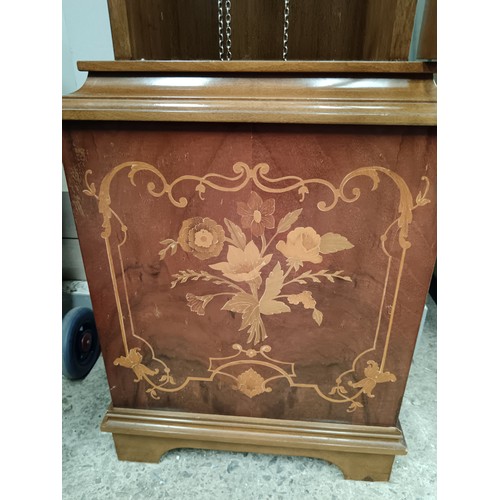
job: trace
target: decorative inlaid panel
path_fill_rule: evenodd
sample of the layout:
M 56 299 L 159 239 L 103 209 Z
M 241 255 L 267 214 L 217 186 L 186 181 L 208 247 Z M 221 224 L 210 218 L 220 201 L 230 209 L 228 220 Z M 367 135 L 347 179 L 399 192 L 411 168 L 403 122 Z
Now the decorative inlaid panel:
M 259 125 L 67 124 L 64 143 L 65 163 L 114 406 L 155 408 L 276 418 L 330 420 L 392 426 L 397 419 L 435 254 L 435 139 L 431 128 Z

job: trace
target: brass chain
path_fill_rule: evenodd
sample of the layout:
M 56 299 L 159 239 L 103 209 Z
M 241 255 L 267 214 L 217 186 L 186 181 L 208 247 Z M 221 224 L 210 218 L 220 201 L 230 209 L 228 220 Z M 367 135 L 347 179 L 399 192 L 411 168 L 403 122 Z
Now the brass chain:
M 290 0 L 284 0 L 284 15 L 283 38 L 283 60 L 287 62 L 288 52 L 288 38 L 289 22 L 290 4 Z
M 229 62 L 232 59 L 231 46 L 231 0 L 226 0 L 225 6 L 226 10 L 226 58 Z
M 219 57 L 222 62 L 224 59 L 224 33 L 223 28 L 224 30 L 223 13 L 223 0 L 218 0 L 218 23 L 219 45 Z

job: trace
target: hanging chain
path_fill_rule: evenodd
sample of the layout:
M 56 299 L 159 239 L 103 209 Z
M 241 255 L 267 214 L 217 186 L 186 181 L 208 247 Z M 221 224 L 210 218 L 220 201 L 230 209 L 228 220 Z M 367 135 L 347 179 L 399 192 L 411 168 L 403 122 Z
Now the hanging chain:
M 223 0 L 218 0 L 218 24 L 219 46 L 219 57 L 222 62 L 225 59 L 229 61 L 232 59 L 231 44 L 232 46 L 231 33 L 231 0 L 225 0 L 225 7 L 226 13 L 225 17 L 226 31 L 225 33 L 226 37 L 226 54 L 224 54 L 224 23 Z M 284 0 L 284 14 L 283 37 L 283 60 L 287 61 L 288 54 L 289 24 L 290 0 Z
M 284 15 L 283 38 L 283 60 L 287 62 L 288 52 L 288 36 L 289 22 L 290 4 L 290 0 L 284 0 Z
M 219 45 L 219 57 L 222 62 L 224 59 L 224 33 L 223 28 L 224 30 L 223 13 L 223 0 L 218 0 L 218 23 Z
M 231 2 L 230 0 L 226 0 L 225 6 L 226 10 L 226 57 L 229 62 L 232 59 L 231 46 Z

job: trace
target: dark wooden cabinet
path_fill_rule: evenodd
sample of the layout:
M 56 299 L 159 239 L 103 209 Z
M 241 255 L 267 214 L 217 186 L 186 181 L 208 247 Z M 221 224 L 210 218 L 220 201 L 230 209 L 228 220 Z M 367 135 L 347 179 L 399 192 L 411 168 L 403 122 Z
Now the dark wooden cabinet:
M 281 60 L 283 56 L 285 13 L 288 4 L 287 25 L 288 60 L 408 60 L 415 19 L 417 0 L 308 0 L 299 2 L 280 0 L 223 0 L 219 2 L 202 0 L 150 0 L 139 2 L 132 0 L 108 0 L 108 4 L 115 57 L 120 60 L 175 60 L 218 59 L 220 52 L 219 41 L 225 47 L 228 41 L 227 33 L 230 28 L 230 51 L 234 60 Z M 228 50 L 222 50 L 224 59 L 228 57 Z
M 436 256 L 436 160 L 435 89 L 430 65 L 405 63 L 112 63 L 82 64 L 90 73 L 85 87 L 63 100 L 63 159 L 112 398 L 102 429 L 112 432 L 120 459 L 157 461 L 165 451 L 178 447 L 198 447 L 313 456 L 333 461 L 349 478 L 387 480 L 395 454 L 406 453 L 397 418 Z

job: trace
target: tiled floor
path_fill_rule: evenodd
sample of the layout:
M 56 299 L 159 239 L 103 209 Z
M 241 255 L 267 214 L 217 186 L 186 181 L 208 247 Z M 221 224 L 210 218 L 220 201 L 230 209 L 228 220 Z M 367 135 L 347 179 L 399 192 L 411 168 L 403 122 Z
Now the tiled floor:
M 175 450 L 166 454 L 158 464 L 145 464 L 117 461 L 111 434 L 100 432 L 99 427 L 105 411 L 110 401 L 102 357 L 85 380 L 79 381 L 63 380 L 63 496 L 64 500 L 83 499 L 132 499 L 136 500 L 177 499 L 214 499 L 218 500 L 261 499 L 395 500 L 436 498 L 436 306 L 429 296 L 427 319 L 416 349 L 400 417 L 408 448 L 408 455 L 396 457 L 390 482 L 384 483 L 370 483 L 344 480 L 342 475 L 336 467 L 320 460 L 306 458 L 197 450 Z

